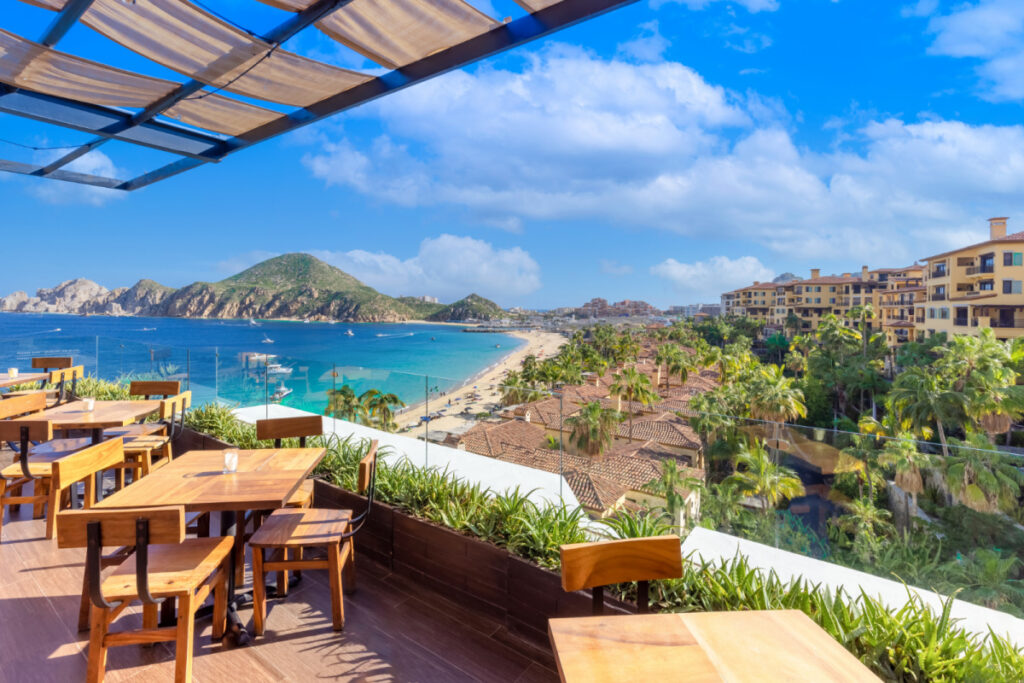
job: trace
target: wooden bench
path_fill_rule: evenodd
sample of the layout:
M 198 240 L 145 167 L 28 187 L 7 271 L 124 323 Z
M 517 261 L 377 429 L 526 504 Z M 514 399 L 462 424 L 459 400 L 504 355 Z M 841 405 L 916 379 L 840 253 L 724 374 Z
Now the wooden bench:
M 598 616 L 604 612 L 603 588 L 608 585 L 637 581 L 638 585 L 637 607 L 640 613 L 649 612 L 649 580 L 678 578 L 683 575 L 680 537 L 673 535 L 660 536 L 562 545 L 560 549 L 562 586 L 565 591 L 570 592 L 592 588 L 593 604 L 593 613 Z
M 230 537 L 186 539 L 184 507 L 178 506 L 135 509 L 65 511 L 60 514 L 58 545 L 62 548 L 86 548 L 85 581 L 91 604 L 87 680 L 98 683 L 104 679 L 108 649 L 113 646 L 175 641 L 175 682 L 191 682 L 196 612 L 212 591 L 214 596 L 213 637 L 218 640 L 225 632 L 227 611 L 227 564 L 233 541 Z M 106 578 L 102 577 L 101 553 L 104 546 L 134 546 L 135 552 Z M 139 601 L 143 607 L 142 629 L 112 633 L 111 625 L 130 604 Z M 175 626 L 158 627 L 158 606 L 167 600 L 177 601 L 177 621 Z
M 367 507 L 360 515 L 353 518 L 352 510 L 334 510 L 311 508 L 286 508 L 274 511 L 251 537 L 250 544 L 252 548 L 254 597 L 253 609 L 255 635 L 263 635 L 266 621 L 266 602 L 265 575 L 269 572 L 277 572 L 277 592 L 280 597 L 286 595 L 288 579 L 287 572 L 293 570 L 327 569 L 329 577 L 333 628 L 338 631 L 344 629 L 344 612 L 342 586 L 342 572 L 347 573 L 350 592 L 355 590 L 355 555 L 353 538 L 366 522 L 373 504 L 376 477 L 377 441 L 372 441 L 368 452 L 361 460 L 358 467 L 357 486 L 359 493 L 367 493 Z M 311 559 L 302 557 L 304 547 L 322 547 L 326 549 L 327 559 Z M 270 560 L 263 558 L 266 550 L 273 551 Z

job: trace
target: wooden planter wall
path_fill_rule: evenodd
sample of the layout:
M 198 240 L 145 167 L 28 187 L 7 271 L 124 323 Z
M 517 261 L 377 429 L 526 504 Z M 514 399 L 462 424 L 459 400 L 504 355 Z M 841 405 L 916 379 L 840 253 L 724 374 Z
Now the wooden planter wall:
M 363 555 L 466 607 L 478 610 L 504 623 L 509 632 L 544 646 L 548 645 L 547 620 L 553 617 L 588 616 L 593 611 L 590 592 L 565 593 L 559 575 L 513 555 L 504 549 L 406 514 L 386 504 L 375 503 L 368 522 L 356 539 L 357 555 Z M 320 480 L 316 480 L 313 503 L 318 507 L 363 511 L 367 499 Z M 606 599 L 606 613 L 636 611 L 632 606 Z

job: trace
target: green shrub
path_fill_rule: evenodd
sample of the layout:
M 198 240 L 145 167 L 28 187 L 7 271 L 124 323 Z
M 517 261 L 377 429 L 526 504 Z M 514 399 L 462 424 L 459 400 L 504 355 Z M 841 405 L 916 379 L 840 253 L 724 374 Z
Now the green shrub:
M 261 443 L 257 440 L 255 426 L 238 420 L 232 413 L 230 407 L 214 403 L 208 403 L 192 409 L 186 414 L 185 425 L 191 429 L 208 435 L 243 449 L 251 449 L 260 447 Z

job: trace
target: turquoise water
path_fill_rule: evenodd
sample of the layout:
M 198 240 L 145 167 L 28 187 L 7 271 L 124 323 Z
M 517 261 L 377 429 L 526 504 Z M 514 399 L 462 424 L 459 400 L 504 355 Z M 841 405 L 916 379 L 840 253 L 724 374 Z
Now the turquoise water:
M 105 379 L 164 377 L 179 379 L 193 391 L 195 404 L 215 400 L 243 406 L 264 403 L 282 386 L 292 391 L 280 403 L 322 413 L 328 389 L 348 383 L 358 392 L 373 388 L 394 392 L 409 404 L 422 401 L 428 389 L 432 396 L 455 387 L 496 362 L 525 342 L 508 334 L 466 333 L 452 325 L 312 323 L 265 321 L 119 317 L 0 313 L 0 368 L 16 367 L 26 372 L 31 356 L 70 355 L 90 373 Z M 269 362 L 253 354 L 273 354 Z

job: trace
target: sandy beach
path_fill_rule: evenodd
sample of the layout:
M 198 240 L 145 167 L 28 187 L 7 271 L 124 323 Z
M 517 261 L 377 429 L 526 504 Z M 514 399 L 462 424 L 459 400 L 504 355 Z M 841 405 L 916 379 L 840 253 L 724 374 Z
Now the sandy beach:
M 431 398 L 429 409 L 431 413 L 444 411 L 444 415 L 431 421 L 429 431 L 461 432 L 470 427 L 476 420 L 476 413 L 488 411 L 492 405 L 501 401 L 498 387 L 508 371 L 518 369 L 526 356 L 534 355 L 539 359 L 555 356 L 566 339 L 560 334 L 538 331 L 514 331 L 507 334 L 526 340 L 526 344 L 522 346 L 468 380 L 465 384 L 448 392 L 443 397 Z M 402 429 L 414 424 L 421 428 L 420 418 L 424 413 L 424 404 L 420 402 L 405 409 L 395 418 Z

